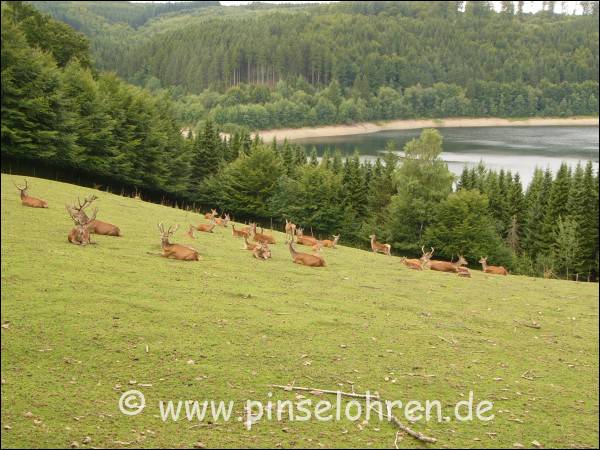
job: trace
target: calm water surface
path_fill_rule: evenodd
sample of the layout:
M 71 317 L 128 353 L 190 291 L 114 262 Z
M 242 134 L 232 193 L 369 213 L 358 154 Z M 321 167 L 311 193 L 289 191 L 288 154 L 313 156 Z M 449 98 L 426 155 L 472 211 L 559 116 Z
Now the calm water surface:
M 597 171 L 599 158 L 599 128 L 592 126 L 549 126 L 547 127 L 492 127 L 470 128 L 443 128 L 439 129 L 444 139 L 442 157 L 454 173 L 460 174 L 465 166 L 477 165 L 481 160 L 488 168 L 509 170 L 519 172 L 525 185 L 529 184 L 536 167 L 549 167 L 555 172 L 563 161 L 574 167 L 578 162 L 593 161 Z M 313 138 L 296 141 L 310 149 L 314 144 L 320 156 L 326 148 L 334 149 L 338 148 L 345 154 L 352 154 L 357 148 L 363 159 L 375 160 L 384 150 L 386 143 L 391 140 L 396 141 L 396 147 L 402 156 L 401 148 L 411 139 L 419 136 L 421 130 L 400 130 L 350 136 Z

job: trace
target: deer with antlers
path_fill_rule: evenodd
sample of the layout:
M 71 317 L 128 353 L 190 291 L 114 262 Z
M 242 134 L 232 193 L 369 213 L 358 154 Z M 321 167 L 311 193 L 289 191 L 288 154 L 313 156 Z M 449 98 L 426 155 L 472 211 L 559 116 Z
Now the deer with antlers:
M 483 272 L 486 273 L 506 276 L 507 274 L 508 276 L 508 271 L 502 266 L 491 266 L 487 264 L 488 257 L 483 257 L 483 255 L 479 261 L 479 262 L 482 266 Z
M 216 222 L 214 217 L 213 217 L 208 224 L 199 224 L 195 227 L 196 231 L 213 233 L 213 230 L 216 226 Z
M 284 220 L 286 221 L 285 230 L 286 235 L 289 235 L 293 240 L 293 237 L 296 233 L 296 224 L 290 221 L 289 222 L 287 218 Z
M 91 233 L 101 235 L 121 237 L 122 235 L 120 231 L 119 227 L 109 223 L 95 219 L 90 221 L 89 220 L 88 228 Z M 83 204 L 78 197 L 78 206 L 73 205 L 72 207 L 78 214 L 82 216 L 85 221 L 86 215 L 85 208 L 89 207 L 98 197 L 94 195 L 90 195 L 92 196 L 85 198 Z
M 208 212 L 204 214 L 204 218 L 207 219 L 211 220 L 212 219 L 216 216 L 217 212 L 217 210 L 215 209 L 211 209 L 211 212 Z
M 303 232 L 303 228 L 297 228 L 296 233 L 296 243 L 300 245 L 311 246 L 311 247 L 317 244 L 317 239 L 312 236 L 304 236 Z
M 376 236 L 377 235 L 374 234 L 370 235 L 372 252 L 377 253 L 382 253 L 391 256 L 391 245 L 389 244 L 383 244 L 376 241 Z
M 424 264 L 423 265 L 431 270 L 445 272 L 459 273 L 462 270 L 461 267 L 467 265 L 469 264 L 461 254 L 456 262 L 441 261 L 435 260 L 430 260 L 433 255 L 435 250 L 432 246 L 430 252 L 425 252 L 424 247 L 422 247 L 422 251 L 423 255 L 421 258 Z
M 297 264 L 314 267 L 325 267 L 326 265 L 325 261 L 322 256 L 305 253 L 298 252 L 294 249 L 292 240 L 286 242 L 287 243 L 293 262 Z
M 225 218 L 217 217 L 215 219 L 216 224 L 223 227 L 227 227 L 230 220 L 230 218 L 229 214 L 225 214 L 224 217 Z
M 72 206 L 66 205 L 67 211 L 74 222 L 75 226 L 70 232 L 68 236 L 68 242 L 76 245 L 80 245 L 84 246 L 92 243 L 90 237 L 90 223 L 95 220 L 98 209 L 95 208 L 90 218 L 85 213 L 83 214 Z
M 23 206 L 38 208 L 48 208 L 48 203 L 43 200 L 29 196 L 28 191 L 29 187 L 27 179 L 24 179 L 25 183 L 24 187 L 19 186 L 15 182 L 11 180 L 14 186 L 19 190 L 20 194 L 21 201 Z
M 170 243 L 170 238 L 178 229 L 180 225 L 176 225 L 174 229 L 171 225 L 166 231 L 161 221 L 158 225 L 159 232 L 161 237 L 161 245 L 162 251 L 161 256 L 168 258 L 173 258 L 178 260 L 191 261 L 198 261 L 201 259 L 197 250 L 191 247 L 183 245 Z
M 265 234 L 263 229 L 261 227 L 261 233 L 256 232 L 256 223 L 252 224 L 252 229 L 253 241 L 258 242 L 270 244 L 276 244 L 276 242 L 273 236 L 271 235 Z

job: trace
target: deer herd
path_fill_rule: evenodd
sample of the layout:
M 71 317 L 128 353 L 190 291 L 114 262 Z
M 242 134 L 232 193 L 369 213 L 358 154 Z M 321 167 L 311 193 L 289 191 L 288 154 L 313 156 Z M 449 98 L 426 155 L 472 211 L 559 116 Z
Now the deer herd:
M 227 228 L 231 222 L 232 237 L 242 238 L 244 242 L 242 249 L 251 252 L 254 258 L 261 260 L 269 260 L 272 256 L 269 245 L 276 245 L 276 240 L 272 234 L 265 233 L 262 227 L 258 233 L 256 223 L 247 224 L 238 230 L 228 214 L 218 215 L 216 208 L 203 215 L 209 222 L 204 224 L 190 225 L 184 235 L 195 240 L 195 232 L 213 233 L 216 226 Z M 67 241 L 76 245 L 85 246 L 93 243 L 90 238 L 91 234 L 122 237 L 119 227 L 97 219 L 98 208 L 94 208 L 90 215 L 85 212 L 97 198 L 94 194 L 85 198 L 83 202 L 78 198 L 76 204 L 66 205 L 66 209 L 74 225 L 68 235 Z M 323 248 L 336 249 L 341 235 L 332 235 L 333 239 L 320 240 L 312 236 L 306 236 L 303 229 L 285 218 L 285 243 L 289 250 L 293 263 L 313 267 L 327 267 L 322 252 Z M 401 263 L 410 269 L 421 271 L 426 268 L 435 271 L 454 273 L 460 277 L 471 277 L 466 259 L 460 254 L 456 262 L 433 260 L 434 248 L 427 251 L 422 247 L 422 256 L 418 259 L 400 258 Z M 202 259 L 198 251 L 191 246 L 173 243 L 169 241 L 179 228 L 179 225 L 169 226 L 166 231 L 162 222 L 157 225 L 161 241 L 162 257 L 185 261 L 198 261 Z M 19 191 L 22 205 L 37 208 L 48 208 L 48 202 L 29 196 L 29 185 L 26 179 L 24 187 L 13 183 Z M 482 256 L 479 261 L 484 273 L 507 276 L 508 272 L 504 267 L 488 265 L 487 258 Z M 374 233 L 370 237 L 371 248 L 373 252 L 391 256 L 391 244 L 378 242 Z M 312 253 L 296 251 L 295 244 L 312 248 Z

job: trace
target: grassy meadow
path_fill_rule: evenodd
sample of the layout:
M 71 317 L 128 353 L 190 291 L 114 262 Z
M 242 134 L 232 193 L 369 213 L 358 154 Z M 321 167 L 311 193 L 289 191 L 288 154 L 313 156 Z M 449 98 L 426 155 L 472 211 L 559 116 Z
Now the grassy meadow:
M 241 416 L 245 400 L 292 399 L 315 396 L 273 389 L 271 383 L 361 392 L 377 391 L 385 398 L 395 400 L 441 400 L 445 414 L 473 390 L 476 401 L 492 400 L 495 419 L 488 422 L 416 422 L 411 428 L 437 438 L 437 443 L 426 445 L 408 436 L 399 436 L 398 447 L 534 447 L 598 447 L 598 285 L 513 276 L 497 277 L 473 270 L 471 280 L 443 273 L 410 271 L 397 258 L 344 247 L 323 250 L 328 267 L 312 268 L 293 264 L 280 232 L 270 261 L 257 261 L 231 234 L 231 228 L 218 228 L 213 234 L 199 233 L 195 241 L 183 236 L 188 223 L 206 222 L 196 214 L 77 186 L 29 177 L 30 195 L 48 200 L 49 209 L 23 208 L 11 180 L 20 183 L 23 179 L 2 174 L 1 214 L 2 270 L 1 318 L 2 322 L 2 447 L 98 447 L 352 447 L 393 448 L 397 429 L 388 422 L 321 422 L 261 421 L 248 430 L 237 420 L 229 422 L 162 422 L 158 410 L 159 399 L 235 400 L 234 415 Z M 119 225 L 124 237 L 92 236 L 97 244 L 81 248 L 66 242 L 72 223 L 65 210 L 65 203 L 95 192 L 99 219 Z M 196 246 L 203 258 L 199 263 L 161 259 L 158 222 L 182 225 L 172 241 Z M 147 408 L 138 416 L 121 415 L 117 405 L 122 392 L 135 388 L 145 393 Z M 539 330 L 525 325 L 538 322 Z

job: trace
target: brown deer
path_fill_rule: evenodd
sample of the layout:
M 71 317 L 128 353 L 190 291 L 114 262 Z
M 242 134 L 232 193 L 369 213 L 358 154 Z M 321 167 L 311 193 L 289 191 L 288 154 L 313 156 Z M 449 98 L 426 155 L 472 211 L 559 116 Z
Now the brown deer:
M 331 236 L 335 239 L 331 240 L 329 240 L 327 239 L 320 242 L 322 242 L 324 247 L 329 248 L 337 248 L 337 244 L 339 240 L 340 236 L 339 234 L 337 235 L 333 235 Z
M 461 270 L 460 267 L 469 264 L 461 254 L 456 262 L 441 261 L 435 260 L 430 260 L 434 252 L 434 248 L 432 247 L 430 252 L 425 252 L 422 247 L 423 255 L 421 259 L 424 262 L 424 266 L 432 270 L 436 271 L 457 273 Z
M 265 243 L 261 243 L 257 244 L 253 251 L 253 254 L 254 258 L 261 260 L 266 260 L 270 258 L 271 258 L 271 252 L 267 244 Z
M 20 195 L 21 201 L 23 206 L 38 208 L 48 208 L 48 203 L 43 200 L 29 196 L 28 193 L 29 185 L 28 187 L 28 182 L 25 178 L 25 185 L 26 186 L 22 187 L 18 185 L 11 180 L 16 188 L 20 191 Z
M 417 270 L 423 270 L 423 261 L 419 259 L 409 259 L 405 257 L 401 257 L 401 263 L 402 263 L 410 269 Z
M 173 258 L 178 260 L 193 261 L 198 261 L 201 259 L 197 250 L 191 247 L 178 244 L 172 244 L 169 240 L 172 235 L 176 232 L 180 225 L 176 225 L 174 229 L 171 225 L 165 232 L 162 222 L 157 225 L 161 236 L 161 243 L 162 251 L 161 256 L 168 258 Z
M 186 236 L 192 239 L 196 239 L 196 238 L 194 234 L 195 229 L 193 225 L 191 225 L 190 223 L 189 228 L 184 234 Z
M 487 264 L 487 261 L 488 257 L 483 257 L 483 255 L 479 261 L 479 262 L 482 266 L 483 272 L 486 273 L 500 275 L 504 275 L 504 276 L 508 275 L 508 271 L 502 266 L 491 266 Z
M 66 204 L 66 208 L 70 216 L 76 225 L 70 232 L 68 236 L 68 242 L 76 245 L 80 245 L 84 246 L 92 243 L 90 239 L 89 223 L 95 219 L 98 210 L 96 207 L 92 214 L 91 218 L 84 214 L 82 214 L 73 207 Z
M 204 218 L 209 220 L 214 218 L 216 216 L 217 212 L 217 210 L 215 209 L 211 209 L 211 212 L 207 213 L 205 213 Z
M 316 255 L 320 255 L 322 254 L 322 250 L 324 246 L 323 241 L 318 241 L 312 246 L 313 252 Z
M 290 221 L 289 222 L 287 218 L 284 220 L 286 220 L 285 231 L 286 235 L 289 235 L 293 240 L 293 237 L 296 233 L 296 224 Z
M 251 234 L 250 233 L 249 231 L 245 231 L 244 229 L 238 230 L 235 229 L 235 225 L 236 224 L 232 223 L 232 236 L 237 237 L 247 237 Z
M 216 223 L 215 218 L 212 218 L 210 222 L 207 224 L 199 224 L 195 227 L 196 231 L 213 233 L 213 229 L 216 227 Z
M 120 231 L 119 227 L 103 221 L 97 220 L 90 220 L 88 226 L 90 233 L 101 235 L 121 237 L 122 235 Z M 78 199 L 78 206 L 73 206 L 73 209 L 77 211 L 82 217 L 85 221 L 86 215 L 84 209 L 91 205 L 98 197 L 93 194 L 92 196 L 85 198 L 83 203 Z
M 244 245 L 242 248 L 246 250 L 253 251 L 260 247 L 261 243 L 249 243 L 247 237 L 244 237 Z
M 216 224 L 223 227 L 227 227 L 230 220 L 230 218 L 229 214 L 225 214 L 224 218 L 219 217 L 215 218 L 215 220 Z
M 294 263 L 314 267 L 325 267 L 326 265 L 325 260 L 321 256 L 298 252 L 294 249 L 292 241 L 287 241 L 287 244 Z
M 253 241 L 258 242 L 270 244 L 276 244 L 276 242 L 273 236 L 263 233 L 264 229 L 263 231 L 261 227 L 261 233 L 256 232 L 256 225 L 255 222 L 252 226 Z
M 300 245 L 313 246 L 317 244 L 317 239 L 311 236 L 304 236 L 303 233 L 303 228 L 298 228 L 296 231 L 296 243 Z
M 469 269 L 465 267 L 459 267 L 458 269 L 457 275 L 460 277 L 464 277 L 471 278 L 471 275 Z
M 372 252 L 373 251 L 375 253 L 379 252 L 385 254 L 389 256 L 391 256 L 391 246 L 390 244 L 386 244 L 378 243 L 376 240 L 376 236 L 377 235 L 374 234 L 370 235 Z

